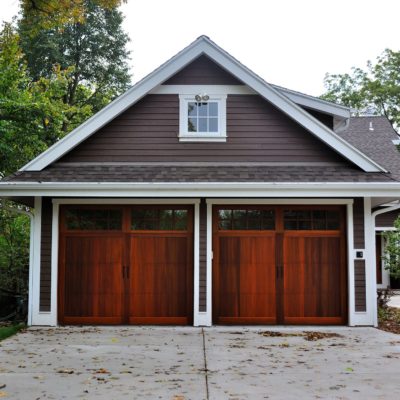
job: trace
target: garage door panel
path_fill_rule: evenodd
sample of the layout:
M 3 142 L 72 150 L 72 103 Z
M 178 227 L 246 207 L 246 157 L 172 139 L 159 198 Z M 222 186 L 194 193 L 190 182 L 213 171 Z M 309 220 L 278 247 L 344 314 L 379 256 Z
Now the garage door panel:
M 183 317 L 187 324 L 189 294 L 187 289 L 189 276 L 188 266 L 188 252 L 191 247 L 187 236 L 177 237 L 164 237 L 159 236 L 131 236 L 130 249 L 131 271 L 132 275 L 130 282 L 129 317 L 131 321 L 140 319 L 144 321 L 156 323 L 158 319 Z
M 343 307 L 341 295 L 342 283 L 341 237 L 322 237 L 308 236 L 303 233 L 300 237 L 293 236 L 285 237 L 284 242 L 284 320 L 292 321 L 297 318 L 300 323 L 303 318 L 330 318 L 335 317 L 341 319 Z
M 101 237 L 97 236 L 85 237 L 67 237 L 65 239 L 64 272 L 63 302 L 64 310 L 64 316 L 71 324 L 76 317 L 77 323 L 84 321 L 90 322 L 90 318 L 111 318 L 115 321 L 122 322 L 123 312 L 123 283 L 121 274 L 123 259 L 123 237 Z
M 255 320 L 263 319 L 263 322 L 274 321 L 276 312 L 275 291 L 274 236 L 247 236 L 223 236 L 219 238 L 218 268 L 217 275 L 218 287 L 214 293 L 218 298 L 218 308 L 217 313 L 219 322 L 233 322 L 236 318 L 237 322 Z

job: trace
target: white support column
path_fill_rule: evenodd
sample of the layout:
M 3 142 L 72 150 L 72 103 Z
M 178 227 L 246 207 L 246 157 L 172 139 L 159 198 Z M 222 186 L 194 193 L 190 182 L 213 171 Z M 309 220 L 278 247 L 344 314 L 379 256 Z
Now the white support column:
M 353 326 L 356 324 L 355 319 L 355 312 L 354 314 L 355 306 L 355 297 L 354 274 L 354 229 L 353 208 L 353 204 L 347 204 L 347 244 L 348 272 L 348 325 Z
M 28 326 L 32 326 L 33 308 L 33 294 L 34 270 L 33 272 L 34 266 L 34 251 L 35 245 L 34 247 L 35 219 L 35 210 L 33 210 L 33 215 L 30 219 L 30 239 L 29 262 L 29 280 L 28 289 L 28 315 L 27 322 Z
M 49 317 L 49 324 L 55 327 L 58 323 L 58 319 L 57 315 L 58 309 L 57 305 L 58 287 L 58 260 L 59 238 L 59 203 L 53 203 L 52 208 L 52 230 L 51 253 L 51 309 Z
M 376 269 L 375 228 L 374 217 L 372 216 L 371 199 L 369 196 L 364 199 L 364 213 L 365 235 L 365 263 L 366 285 L 366 306 L 365 325 L 370 325 L 377 326 L 377 304 Z
M 30 273 L 31 282 L 30 283 L 29 306 L 30 314 L 28 322 L 32 325 L 40 325 L 39 319 L 40 293 L 40 280 L 41 236 L 41 225 L 42 203 L 42 197 L 35 197 L 34 204 L 35 214 L 34 212 L 33 235 L 33 243 L 32 270 Z
M 199 265 L 197 273 L 195 268 L 195 275 L 196 273 L 198 278 L 197 283 L 198 289 L 197 300 L 197 304 L 195 301 L 195 313 L 197 313 L 197 319 L 195 314 L 194 326 L 211 326 L 212 322 L 211 315 L 211 282 L 210 259 L 210 251 L 211 246 L 210 242 L 211 234 L 211 224 L 210 207 L 207 203 L 207 242 L 206 246 L 207 250 L 207 259 L 206 263 L 207 273 L 207 290 L 206 307 L 206 311 L 199 311 L 200 282 L 199 279 Z M 198 238 L 198 246 L 200 246 L 200 238 Z M 200 222 L 200 209 L 199 211 L 198 218 Z M 198 255 L 200 251 L 200 247 L 198 248 Z
M 194 326 L 198 326 L 202 325 L 201 316 L 199 310 L 200 279 L 199 263 L 200 251 L 200 242 L 199 244 L 200 236 L 200 212 L 199 205 L 197 202 L 194 206 L 194 307 L 193 311 L 194 313 L 193 317 L 193 322 Z

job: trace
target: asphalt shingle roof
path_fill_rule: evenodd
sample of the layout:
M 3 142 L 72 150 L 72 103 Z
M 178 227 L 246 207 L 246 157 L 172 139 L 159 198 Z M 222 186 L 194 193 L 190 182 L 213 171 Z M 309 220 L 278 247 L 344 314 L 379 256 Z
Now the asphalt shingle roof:
M 286 167 L 282 166 L 221 165 L 199 166 L 138 165 L 78 165 L 56 164 L 41 171 L 30 171 L 20 172 L 9 178 L 10 181 L 19 182 L 35 181 L 44 182 L 393 182 L 390 174 L 378 173 L 366 173 L 357 168 L 342 166 L 290 166 Z

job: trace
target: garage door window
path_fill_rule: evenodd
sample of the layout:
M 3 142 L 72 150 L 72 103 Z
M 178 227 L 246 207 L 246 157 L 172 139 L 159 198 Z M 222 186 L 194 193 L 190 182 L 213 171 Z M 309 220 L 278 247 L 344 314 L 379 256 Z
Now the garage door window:
M 187 230 L 188 222 L 188 210 L 182 209 L 132 209 L 131 226 L 131 230 Z
M 336 230 L 340 229 L 340 215 L 338 211 L 324 210 L 284 210 L 284 228 L 288 230 Z
M 122 214 L 121 210 L 113 209 L 68 209 L 65 214 L 65 225 L 68 230 L 80 230 L 84 231 L 91 230 L 122 230 Z
M 218 212 L 218 226 L 220 230 L 275 230 L 275 214 L 274 210 L 245 209 L 220 209 Z

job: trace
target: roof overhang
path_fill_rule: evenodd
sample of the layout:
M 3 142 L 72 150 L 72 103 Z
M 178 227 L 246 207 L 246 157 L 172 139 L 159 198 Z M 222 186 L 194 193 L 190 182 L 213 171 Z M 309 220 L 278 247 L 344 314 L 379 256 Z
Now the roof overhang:
M 400 198 L 400 183 L 381 183 L 329 182 L 300 182 L 296 183 L 278 182 L 256 182 L 252 183 L 242 182 L 180 182 L 158 183 L 150 182 L 130 183 L 110 182 L 82 183 L 72 182 L 68 183 L 52 182 L 0 182 L 0 197 L 32 196 L 67 197 L 128 197 L 132 198 L 143 197 L 223 197 L 246 198 L 262 197 L 266 198 L 277 197 L 366 197 L 393 198 Z
M 121 113 L 138 101 L 154 88 L 164 82 L 202 54 L 206 55 L 279 109 L 333 149 L 366 172 L 387 172 L 384 168 L 350 144 L 291 100 L 288 96 L 283 94 L 246 67 L 205 36 L 201 36 L 194 42 L 136 84 L 126 92 L 37 157 L 23 167 L 21 171 L 40 171 L 63 156 Z

